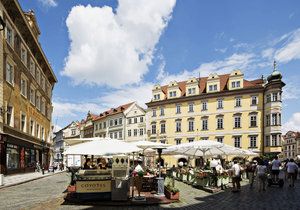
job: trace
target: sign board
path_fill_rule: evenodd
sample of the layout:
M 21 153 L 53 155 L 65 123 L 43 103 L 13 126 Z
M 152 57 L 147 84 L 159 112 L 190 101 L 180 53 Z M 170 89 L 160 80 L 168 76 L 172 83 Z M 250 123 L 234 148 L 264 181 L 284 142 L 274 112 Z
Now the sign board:
M 111 180 L 107 180 L 103 181 L 77 181 L 76 184 L 76 192 L 79 193 L 92 193 L 111 192 Z
M 67 166 L 69 167 L 73 166 L 77 166 L 80 167 L 81 165 L 81 155 L 67 155 Z

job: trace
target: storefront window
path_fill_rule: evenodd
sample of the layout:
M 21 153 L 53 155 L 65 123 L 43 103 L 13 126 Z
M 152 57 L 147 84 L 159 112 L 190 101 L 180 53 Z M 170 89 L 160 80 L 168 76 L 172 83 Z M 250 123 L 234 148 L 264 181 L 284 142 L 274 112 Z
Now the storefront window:
M 25 152 L 25 167 L 34 167 L 35 163 L 35 151 L 31 149 L 27 149 L 26 147 Z
M 9 144 L 7 144 L 6 154 L 7 156 L 7 169 L 15 169 L 19 168 L 20 158 L 20 156 L 19 147 L 15 145 Z

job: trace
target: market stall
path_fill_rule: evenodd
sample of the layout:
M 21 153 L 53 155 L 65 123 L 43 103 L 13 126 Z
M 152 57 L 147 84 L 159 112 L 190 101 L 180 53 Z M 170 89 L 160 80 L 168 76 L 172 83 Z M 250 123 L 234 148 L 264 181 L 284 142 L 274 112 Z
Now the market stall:
M 133 145 L 120 140 L 110 139 L 102 139 L 96 138 L 96 139 L 69 147 L 64 153 L 64 155 L 81 155 L 84 159 L 84 164 L 80 170 L 76 173 L 73 181 L 77 198 L 87 200 L 127 200 L 129 196 L 130 183 L 129 170 L 129 158 L 128 154 L 141 151 L 141 149 Z M 112 163 L 111 168 L 107 162 L 105 156 L 109 156 L 112 157 Z

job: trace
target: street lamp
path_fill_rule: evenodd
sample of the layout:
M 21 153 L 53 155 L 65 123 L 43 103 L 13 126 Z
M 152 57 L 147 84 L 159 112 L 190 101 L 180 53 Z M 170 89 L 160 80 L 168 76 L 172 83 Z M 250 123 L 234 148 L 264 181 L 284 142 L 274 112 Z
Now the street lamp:
M 164 147 L 157 147 L 152 149 L 157 149 L 159 161 L 159 177 L 155 179 L 157 179 L 157 184 L 158 188 L 156 196 L 160 196 L 160 197 L 164 196 L 164 179 L 165 178 L 161 177 L 161 158 L 162 150 L 166 148 Z
M 44 152 L 45 142 L 43 138 L 42 139 L 42 173 L 44 176 Z

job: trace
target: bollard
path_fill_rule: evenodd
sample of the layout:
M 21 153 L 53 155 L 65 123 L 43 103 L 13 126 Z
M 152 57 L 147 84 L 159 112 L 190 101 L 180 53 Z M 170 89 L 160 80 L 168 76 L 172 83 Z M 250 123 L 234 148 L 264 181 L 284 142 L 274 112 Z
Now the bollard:
M 4 183 L 4 175 L 2 174 L 0 174 L 0 185 L 1 187 Z

